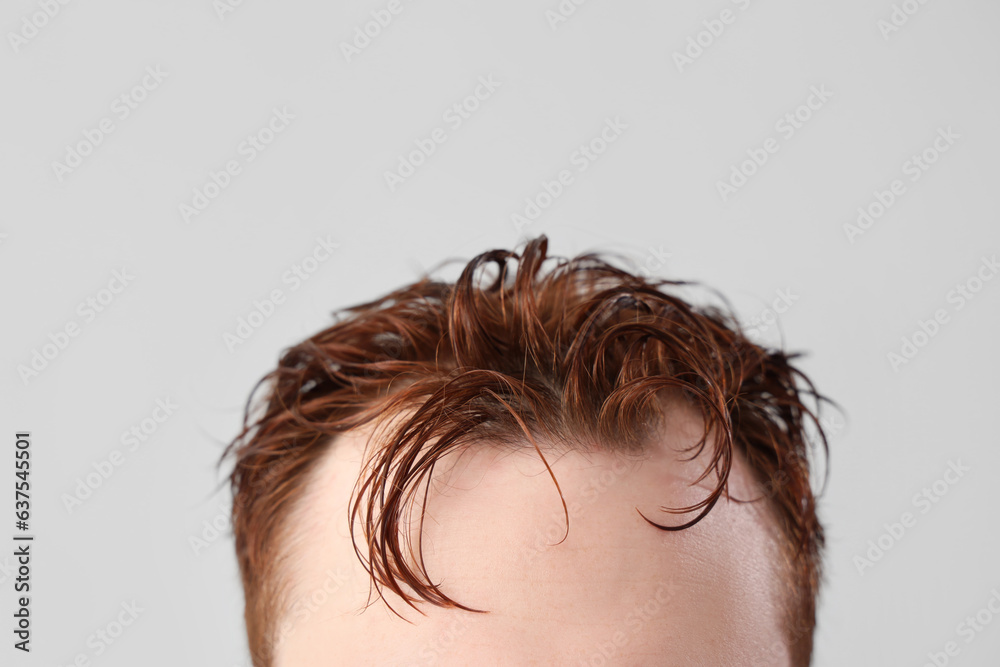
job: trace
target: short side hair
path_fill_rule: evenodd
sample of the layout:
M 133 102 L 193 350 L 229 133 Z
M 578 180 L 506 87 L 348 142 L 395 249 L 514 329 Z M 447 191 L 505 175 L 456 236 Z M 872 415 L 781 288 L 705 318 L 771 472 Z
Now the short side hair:
M 734 446 L 745 456 L 776 515 L 790 565 L 788 639 L 796 665 L 810 663 L 824 539 L 810 479 L 809 451 L 819 444 L 828 457 L 827 437 L 818 416 L 821 402 L 829 402 L 791 362 L 796 355 L 762 347 L 746 338 L 730 307 L 696 306 L 669 292 L 691 283 L 640 277 L 591 252 L 571 259 L 548 257 L 545 235 L 527 241 L 522 253 L 493 249 L 470 260 L 454 284 L 424 278 L 378 299 L 343 309 L 333 325 L 283 352 L 278 367 L 259 380 L 247 402 L 242 429 L 222 455 L 236 459 L 230 476 L 236 549 L 246 600 L 246 626 L 255 666 L 270 665 L 287 582 L 287 521 L 304 493 L 304 482 L 333 437 L 390 413 L 411 410 L 364 467 L 349 508 L 352 531 L 359 525 L 368 556 L 355 548 L 379 595 L 386 587 L 412 606 L 419 602 L 471 610 L 429 581 L 419 555 L 408 545 L 401 519 L 443 455 L 484 440 L 522 445 L 541 435 L 606 450 L 641 450 L 659 424 L 659 395 L 680 393 L 701 411 L 706 428 L 697 448 L 713 447 L 705 477 L 714 472 L 719 483 L 699 504 L 667 511 L 694 516 L 680 522 L 647 522 L 664 531 L 683 530 L 700 521 L 726 493 Z M 483 268 L 492 264 L 498 269 L 490 285 L 483 284 Z

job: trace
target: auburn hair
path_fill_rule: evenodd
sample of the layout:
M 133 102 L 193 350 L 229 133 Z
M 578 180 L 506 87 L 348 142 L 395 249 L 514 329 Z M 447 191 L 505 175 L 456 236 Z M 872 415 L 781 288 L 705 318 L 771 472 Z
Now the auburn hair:
M 665 512 L 692 516 L 672 521 L 643 518 L 661 531 L 681 531 L 700 521 L 726 492 L 735 447 L 740 449 L 764 492 L 758 499 L 772 504 L 789 562 L 787 638 L 795 664 L 809 664 L 824 541 L 810 478 L 809 452 L 819 444 L 828 457 L 827 438 L 817 412 L 826 399 L 791 361 L 796 356 L 749 341 L 729 306 L 695 305 L 675 294 L 689 282 L 637 276 L 592 252 L 569 259 L 548 256 L 545 235 L 526 241 L 522 252 L 494 249 L 472 258 L 454 283 L 431 279 L 430 275 L 375 300 L 342 309 L 329 327 L 282 352 L 277 367 L 258 381 L 246 403 L 242 429 L 222 455 L 236 460 L 228 481 L 233 494 L 232 523 L 246 602 L 245 617 L 251 653 L 257 667 L 270 665 L 289 586 L 284 545 L 291 529 L 287 520 L 302 496 L 308 475 L 335 436 L 389 414 L 407 414 L 367 459 L 348 507 L 355 549 L 378 594 L 388 588 L 414 608 L 418 602 L 473 611 L 429 580 L 419 552 L 408 543 L 405 517 L 419 489 L 428 482 L 436 463 L 447 453 L 485 441 L 535 447 L 538 435 L 606 450 L 636 450 L 655 435 L 663 393 L 681 395 L 700 410 L 706 426 L 697 451 L 710 446 L 711 460 L 700 480 L 714 474 L 718 484 L 700 503 Z M 489 265 L 496 265 L 491 283 L 484 276 Z

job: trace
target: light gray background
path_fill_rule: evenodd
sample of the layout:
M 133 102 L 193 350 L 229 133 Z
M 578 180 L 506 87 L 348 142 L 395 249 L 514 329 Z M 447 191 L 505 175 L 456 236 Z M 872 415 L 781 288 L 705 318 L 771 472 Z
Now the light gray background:
M 340 48 L 386 1 L 323 3 L 246 1 L 221 16 L 210 0 L 163 2 L 69 1 L 26 42 L 12 45 L 40 4 L 18 0 L 3 5 L 0 282 L 2 289 L 2 538 L 13 532 L 13 432 L 33 432 L 33 651 L 29 657 L 11 649 L 12 557 L 0 555 L 2 664 L 66 665 L 83 653 L 96 665 L 247 665 L 238 574 L 228 532 L 195 553 L 190 541 L 227 512 L 213 463 L 236 429 L 247 392 L 285 347 L 327 325 L 333 309 L 380 295 L 446 258 L 462 259 L 545 232 L 555 255 L 601 250 L 623 253 L 660 275 L 705 281 L 731 297 L 747 323 L 764 314 L 782 289 L 796 297 L 779 319 L 788 347 L 812 353 L 801 363 L 824 391 L 842 403 L 850 421 L 833 429 L 831 482 L 821 504 L 829 541 L 815 665 L 920 665 L 954 639 L 961 651 L 949 665 L 996 665 L 1000 655 L 1000 618 L 965 642 L 957 626 L 986 605 L 1000 578 L 997 346 L 1000 280 L 986 281 L 960 311 L 947 295 L 1000 251 L 997 207 L 999 5 L 985 0 L 909 2 L 917 11 L 886 37 L 877 22 L 892 19 L 893 2 L 617 2 L 589 0 L 553 29 L 546 14 L 560 2 L 410 2 L 350 63 Z M 501 84 L 404 184 L 391 193 L 383 174 L 443 122 L 445 110 L 474 92 L 481 75 Z M 287 302 L 231 354 L 222 338 L 273 288 L 283 289 Z M 542 215 L 519 232 L 510 219 L 562 169 L 571 169 L 574 180 Z M 204 211 L 185 223 L 178 208 L 233 158 L 243 169 Z M 770 136 L 781 148 L 725 202 L 716 184 Z M 885 214 L 851 243 L 843 228 L 897 178 L 907 187 Z M 125 460 L 82 505 L 69 512 L 61 499 L 117 448 Z M 628 127 L 586 171 L 577 172 L 570 158 L 611 117 Z M 72 320 L 82 329 L 42 372 L 24 383 L 17 370 Z M 941 308 L 950 318 L 909 363 L 893 369 L 887 357 Z M 116 128 L 62 181 L 52 166 L 106 117 Z M 326 235 L 340 247 L 294 292 L 281 277 Z M 120 434 L 150 416 L 159 397 L 181 406 L 134 452 L 122 447 Z M 918 519 L 880 560 L 861 574 L 854 561 L 907 511 Z M 736 19 L 681 72 L 673 56 L 727 8 Z M 87 639 L 134 600 L 144 611 L 99 658 Z M 251 163 L 237 147 L 267 123 L 276 106 L 295 118 Z M 76 309 L 124 267 L 135 279 L 90 323 Z M 959 459 L 969 471 L 924 515 L 911 499 Z M 148 66 L 168 74 L 124 120 L 115 115 L 114 100 L 140 83 Z M 903 163 L 932 145 L 939 127 L 959 137 L 915 183 Z M 774 123 L 806 102 L 812 85 L 833 95 L 788 139 Z M 760 339 L 776 344 L 781 334 L 772 324 Z

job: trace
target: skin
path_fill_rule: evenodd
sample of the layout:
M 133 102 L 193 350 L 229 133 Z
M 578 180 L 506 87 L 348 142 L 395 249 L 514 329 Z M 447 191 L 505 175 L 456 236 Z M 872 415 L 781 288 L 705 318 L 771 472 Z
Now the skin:
M 347 527 L 346 509 L 372 428 L 367 426 L 335 439 L 314 471 L 295 516 L 288 561 L 293 609 L 286 617 L 286 631 L 274 650 L 276 667 L 344 665 L 608 665 L 707 666 L 790 665 L 783 620 L 784 563 L 776 523 L 766 502 L 735 503 L 724 496 L 704 520 L 683 532 L 664 532 L 646 523 L 636 510 L 658 523 L 677 525 L 695 516 L 665 514 L 660 507 L 684 507 L 705 498 L 715 476 L 691 487 L 705 467 L 710 448 L 690 462 L 681 451 L 699 440 L 702 426 L 692 413 L 675 406 L 667 415 L 663 435 L 640 456 L 556 449 L 540 442 L 569 507 L 570 529 L 565 541 L 565 517 L 556 487 L 532 445 L 516 451 L 482 443 L 442 460 L 431 488 L 423 534 L 424 559 L 432 579 L 454 600 L 489 613 L 479 614 L 418 603 L 423 616 L 386 590 L 386 600 L 412 624 L 397 618 L 375 594 L 368 609 L 369 578 L 356 557 Z M 736 455 L 728 484 L 731 495 L 742 500 L 761 496 L 744 459 Z

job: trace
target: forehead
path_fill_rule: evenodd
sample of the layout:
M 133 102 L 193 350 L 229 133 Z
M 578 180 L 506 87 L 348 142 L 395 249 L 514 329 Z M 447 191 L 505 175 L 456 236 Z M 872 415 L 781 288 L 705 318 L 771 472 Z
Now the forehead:
M 479 614 L 421 604 L 422 615 L 385 590 L 386 599 L 409 623 L 392 614 L 380 599 L 366 609 L 370 580 L 356 557 L 347 525 L 347 510 L 371 431 L 368 426 L 335 439 L 314 471 L 295 517 L 291 544 L 289 604 L 277 653 L 278 665 L 326 665 L 332 655 L 342 661 L 402 664 L 464 664 L 501 656 L 518 664 L 620 664 L 788 664 L 784 627 L 784 559 L 775 521 L 767 502 L 739 503 L 723 498 L 701 522 L 683 531 L 666 532 L 649 525 L 639 513 L 660 524 L 679 525 L 695 515 L 665 513 L 663 507 L 686 507 L 703 499 L 715 484 L 714 476 L 692 486 L 706 467 L 711 447 L 691 461 L 689 448 L 702 436 L 700 420 L 675 411 L 661 437 L 639 457 L 540 445 L 548 468 L 532 445 L 519 449 L 480 443 L 447 456 L 438 466 L 423 506 L 423 492 L 407 526 L 414 545 L 419 544 L 430 579 L 455 601 L 490 613 Z M 730 495 L 742 500 L 761 496 L 745 460 L 736 452 L 729 484 Z M 370 446 L 380 446 L 377 432 Z

